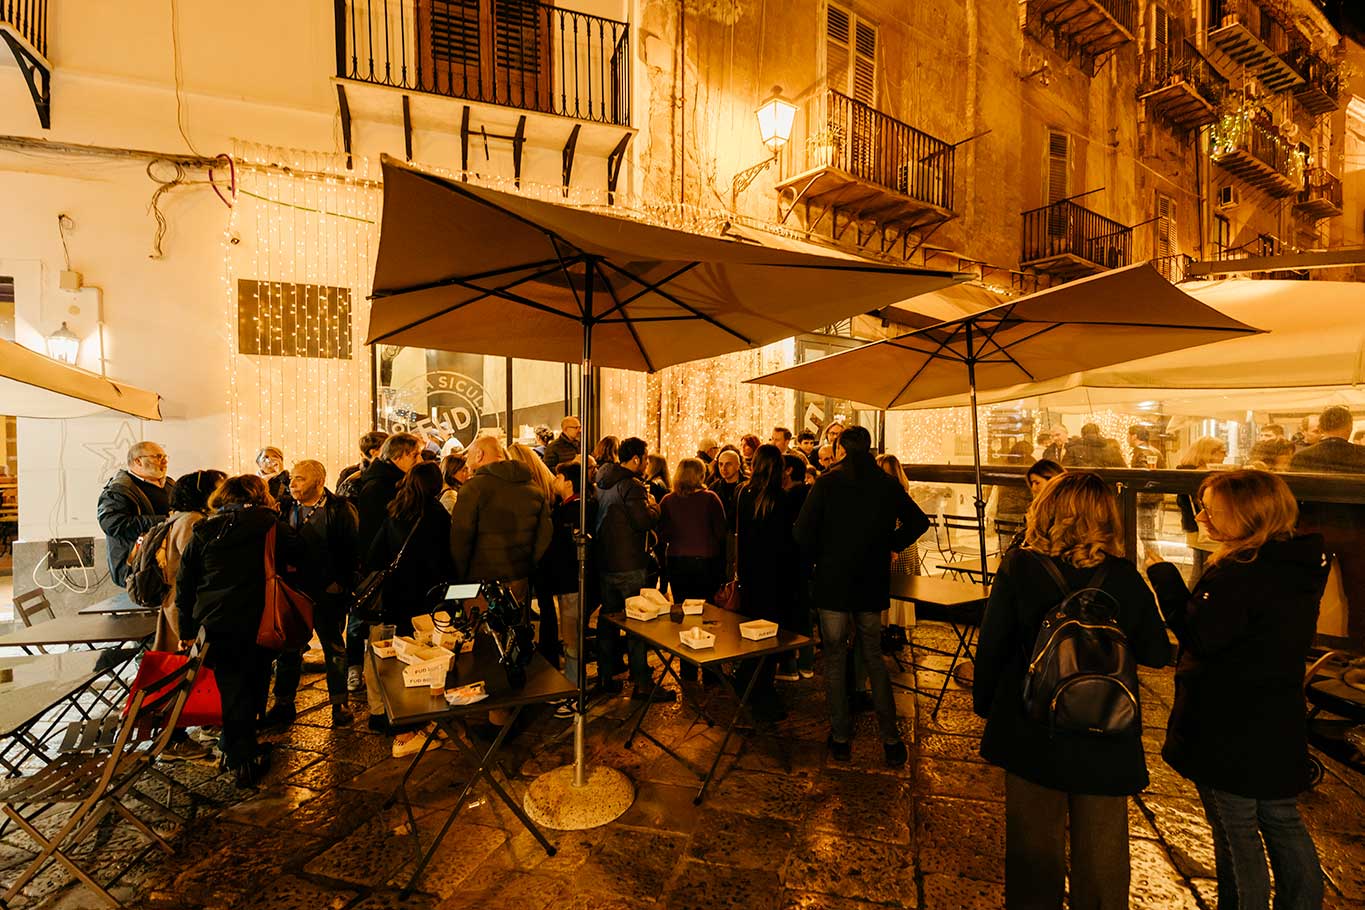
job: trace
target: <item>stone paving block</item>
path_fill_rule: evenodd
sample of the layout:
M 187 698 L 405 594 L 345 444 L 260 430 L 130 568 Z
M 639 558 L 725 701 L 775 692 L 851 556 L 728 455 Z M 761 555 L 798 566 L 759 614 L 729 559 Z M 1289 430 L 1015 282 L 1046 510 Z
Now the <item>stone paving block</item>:
M 752 736 L 745 742 L 743 750 L 735 764 L 737 770 L 757 771 L 806 777 L 813 776 L 824 767 L 826 752 L 825 744 L 774 736 Z
M 1195 785 L 1172 769 L 1159 757 L 1149 756 L 1147 762 L 1150 784 L 1143 792 L 1155 795 L 1175 796 L 1190 799 L 1199 799 Z
M 957 711 L 944 708 L 935 719 L 926 711 L 918 718 L 920 729 L 925 732 L 934 732 L 964 735 L 973 735 L 979 738 L 985 727 L 985 720 L 968 711 Z
M 617 821 L 621 826 L 640 827 L 690 834 L 696 826 L 701 810 L 693 803 L 698 787 L 643 781 L 637 785 L 635 799 L 631 806 Z
M 701 776 L 707 772 L 716 758 L 719 741 L 712 742 L 708 737 L 697 737 L 671 747 L 685 760 L 680 762 L 676 757 L 663 753 L 642 771 L 641 779 L 697 788 L 701 786 Z M 737 761 L 736 751 L 742 743 L 737 737 L 732 737 L 725 754 L 721 758 L 709 792 L 713 791 L 717 784 L 730 774 Z M 637 739 L 633 747 L 638 749 L 642 740 Z
M 1150 839 L 1159 839 L 1159 834 L 1148 818 L 1136 797 L 1129 797 L 1127 802 L 1128 814 L 1128 825 L 1130 837 L 1138 837 Z
M 326 792 L 280 819 L 277 825 L 284 829 L 301 832 L 322 838 L 342 838 L 377 814 L 384 800 L 381 796 L 363 791 L 338 790 Z
M 577 890 L 588 892 L 600 891 L 610 894 L 629 895 L 650 900 L 662 895 L 682 857 L 686 841 L 684 836 L 668 833 L 613 827 L 571 879 Z
M 1300 795 L 1299 804 L 1301 812 L 1314 833 L 1321 831 L 1351 834 L 1365 830 L 1365 798 L 1333 777 L 1325 776 L 1319 784 Z
M 1329 882 L 1347 901 L 1349 907 L 1353 901 L 1357 907 L 1365 905 L 1365 834 L 1340 834 L 1332 832 L 1323 832 L 1313 836 L 1324 872 Z
M 598 764 L 618 770 L 635 780 L 644 779 L 646 769 L 666 753 L 647 740 L 638 739 L 627 749 L 618 735 L 608 742 L 590 750 L 588 755 L 589 764 L 594 765 Z
M 396 870 L 415 856 L 416 849 L 408 819 L 390 814 L 387 816 L 371 820 L 322 852 L 305 865 L 303 871 L 311 875 L 368 887 L 380 885 L 389 880 Z
M 1216 910 L 1218 905 L 1217 898 L 1217 883 L 1215 879 L 1209 878 L 1197 878 L 1191 880 L 1190 884 L 1198 899 L 1207 910 Z
M 882 780 L 857 772 L 841 773 L 829 771 L 815 781 L 815 787 L 811 794 L 812 810 L 804 819 L 813 829 L 864 839 L 881 841 L 909 846 L 911 831 L 911 788 L 907 782 Z
M 450 897 L 439 904 L 439 910 L 546 910 L 555 903 L 556 892 L 544 878 L 508 870 L 500 870 L 496 875 L 476 880 L 469 879 Z
M 320 756 L 343 757 L 347 760 L 369 765 L 391 756 L 391 738 L 361 730 L 324 728 L 304 725 L 294 725 L 280 737 L 283 743 L 295 749 L 319 753 Z
M 317 790 L 329 789 L 349 780 L 365 770 L 364 765 L 343 761 L 334 761 L 325 759 L 306 766 L 303 770 L 296 772 L 285 779 L 285 784 Z
M 174 892 L 191 903 L 225 907 L 252 906 L 254 892 L 282 872 L 299 868 L 324 846 L 324 841 L 314 836 L 280 827 L 260 828 L 242 825 L 244 834 L 221 843 L 220 849 L 195 865 L 185 870 L 174 879 Z
M 957 761 L 965 761 L 985 763 L 985 759 L 980 755 L 980 737 L 973 735 L 957 735 L 921 730 L 917 731 L 916 750 L 920 755 Z
M 705 805 L 711 808 L 722 809 L 752 815 L 796 821 L 803 819 L 812 807 L 810 800 L 812 781 L 790 776 L 757 772 L 734 771 L 709 793 Z
M 795 823 L 770 818 L 764 818 L 705 808 L 693 834 L 688 849 L 688 857 L 708 863 L 756 869 L 780 869 L 795 841 L 796 831 Z
M 585 863 L 591 853 L 606 837 L 610 829 L 606 827 L 581 831 L 557 831 L 546 829 L 542 831 L 557 851 L 550 857 L 530 832 L 519 825 L 517 829 L 509 834 L 508 839 L 491 854 L 484 865 L 522 872 L 533 872 L 542 878 L 551 876 L 570 877 Z
M 678 872 L 663 898 L 663 905 L 669 910 L 729 910 L 741 906 L 747 910 L 777 910 L 781 887 L 776 873 L 769 870 L 731 868 L 692 861 L 685 863 Z
M 978 762 L 944 760 L 922 755 L 913 762 L 915 769 L 914 789 L 916 793 L 927 795 L 953 796 L 990 801 L 1000 801 L 1004 799 L 1004 771 L 994 766 Z
M 915 813 L 916 823 L 915 842 L 918 848 L 921 867 L 925 873 L 938 872 L 960 875 L 984 881 L 1003 882 L 1004 815 L 999 804 L 965 799 L 941 797 L 926 797 L 917 802 Z
M 1004 888 L 1002 884 L 975 880 L 961 876 L 939 873 L 925 874 L 923 882 L 924 896 L 923 910 L 997 910 L 1004 905 Z
M 261 888 L 255 895 L 251 906 L 273 910 L 341 910 L 357 896 L 356 891 L 323 886 L 298 875 L 284 875 L 263 883 Z
M 1131 879 L 1130 883 L 1129 906 L 1135 910 L 1199 910 L 1194 894 L 1175 871 L 1165 853 L 1157 842 L 1145 840 L 1135 840 L 1130 842 Z
M 404 897 L 397 888 L 372 892 L 346 910 L 437 910 L 442 900 L 435 895 L 425 892 L 416 892 Z
M 784 880 L 788 888 L 798 891 L 814 892 L 904 907 L 915 907 L 918 901 L 913 858 L 904 847 L 880 842 L 860 840 L 819 832 L 810 832 L 801 838 L 788 860 L 784 872 Z
M 261 826 L 269 826 L 308 801 L 320 795 L 317 791 L 301 787 L 280 785 L 262 790 L 250 798 L 225 809 L 222 814 L 224 819 Z
M 789 890 L 783 892 L 779 910 L 884 910 L 885 905 L 814 892 Z
M 507 840 L 507 832 L 458 820 L 451 826 L 417 884 L 418 889 L 433 894 L 445 901 L 462 888 L 465 881 L 478 872 L 484 861 Z M 428 848 L 447 819 L 446 813 L 435 812 L 419 820 L 419 828 L 424 846 Z M 416 866 L 415 852 L 410 845 L 406 860 L 388 880 L 388 886 L 401 887 L 409 882 Z
M 1139 797 L 1153 816 L 1155 827 L 1168 848 L 1177 868 L 1188 877 L 1213 877 L 1215 873 L 1212 833 L 1200 802 L 1185 798 L 1143 794 Z

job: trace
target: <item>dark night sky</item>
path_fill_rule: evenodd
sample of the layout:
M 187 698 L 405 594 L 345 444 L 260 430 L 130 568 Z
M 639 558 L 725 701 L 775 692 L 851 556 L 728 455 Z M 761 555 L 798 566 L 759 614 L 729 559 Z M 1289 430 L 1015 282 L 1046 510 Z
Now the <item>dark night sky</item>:
M 1318 0 L 1318 5 L 1325 9 L 1330 20 L 1339 31 L 1359 41 L 1365 42 L 1365 0 Z

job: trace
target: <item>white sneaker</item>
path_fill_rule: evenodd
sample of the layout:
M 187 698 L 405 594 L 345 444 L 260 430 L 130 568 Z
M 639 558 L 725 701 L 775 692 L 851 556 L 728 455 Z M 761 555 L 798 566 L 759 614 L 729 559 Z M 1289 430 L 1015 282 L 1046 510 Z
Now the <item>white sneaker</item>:
M 422 730 L 406 740 L 395 738 L 391 751 L 393 757 L 405 757 L 418 753 L 429 739 L 434 739 L 434 735 L 426 730 Z
M 774 679 L 780 681 L 797 681 L 799 678 L 798 674 L 789 672 L 779 672 L 775 674 Z
M 814 677 L 814 671 L 810 669 L 800 669 L 799 674 L 802 679 L 810 679 Z
M 349 692 L 358 692 L 364 688 L 364 682 L 362 668 L 358 666 L 348 667 L 347 676 L 347 688 Z

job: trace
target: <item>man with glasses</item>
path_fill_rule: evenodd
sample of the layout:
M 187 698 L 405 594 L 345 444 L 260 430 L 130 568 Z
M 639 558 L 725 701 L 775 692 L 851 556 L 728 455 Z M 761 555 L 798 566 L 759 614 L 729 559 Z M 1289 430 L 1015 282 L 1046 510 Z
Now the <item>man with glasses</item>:
M 127 467 L 116 472 L 106 485 L 99 498 L 97 508 L 98 523 L 107 537 L 107 553 L 111 576 L 117 585 L 123 586 L 130 570 L 128 560 L 134 546 L 143 533 L 167 518 L 175 483 L 167 477 L 168 455 L 159 443 L 143 441 L 130 446 L 127 456 Z
M 580 420 L 573 416 L 566 416 L 561 422 L 561 433 L 545 447 L 543 458 L 552 473 L 557 465 L 570 463 L 580 456 L 582 427 Z

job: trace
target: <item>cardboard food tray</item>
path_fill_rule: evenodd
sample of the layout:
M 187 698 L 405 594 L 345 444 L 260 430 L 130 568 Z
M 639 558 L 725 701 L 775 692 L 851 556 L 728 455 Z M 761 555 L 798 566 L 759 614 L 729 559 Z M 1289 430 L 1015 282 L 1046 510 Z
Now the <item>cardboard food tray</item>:
M 429 647 L 422 649 L 426 654 L 425 659 L 411 661 L 403 670 L 404 685 L 408 687 L 430 686 L 437 682 L 444 682 L 452 664 L 455 655 L 446 649 Z
M 679 633 L 679 638 L 682 643 L 690 648 L 697 650 L 713 647 L 717 636 L 697 626 Z
M 752 640 L 763 640 L 776 637 L 779 628 L 777 624 L 766 620 L 753 620 L 739 624 L 739 630 L 744 638 Z

